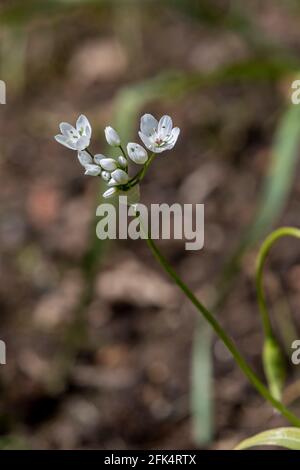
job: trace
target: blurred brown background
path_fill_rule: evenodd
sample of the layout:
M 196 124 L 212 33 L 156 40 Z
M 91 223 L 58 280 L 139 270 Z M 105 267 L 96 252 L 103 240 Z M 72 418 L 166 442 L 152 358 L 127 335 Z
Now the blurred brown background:
M 254 286 L 254 262 L 259 242 L 276 224 L 299 224 L 300 194 L 298 155 L 298 141 L 300 134 L 300 110 L 290 104 L 291 83 L 297 76 L 300 60 L 300 10 L 298 2 L 209 0 L 121 1 L 1 1 L 0 19 L 1 77 L 7 84 L 7 105 L 0 105 L 1 132 L 0 273 L 0 337 L 7 344 L 7 364 L 0 366 L 0 448 L 56 449 L 231 448 L 242 438 L 284 422 L 262 400 L 242 376 L 229 354 L 203 323 L 197 324 L 197 313 L 165 276 L 142 240 L 105 243 L 95 240 L 95 206 L 102 200 L 98 179 L 84 176 L 75 153 L 57 144 L 53 138 L 61 121 L 74 122 L 79 114 L 86 113 L 93 127 L 92 150 L 107 153 L 102 128 L 113 124 L 125 139 L 137 141 L 138 120 L 143 113 L 169 114 L 182 131 L 174 151 L 162 154 L 152 166 L 142 186 L 142 202 L 188 202 L 205 204 L 205 248 L 198 252 L 186 252 L 181 241 L 161 241 L 160 246 L 174 267 L 207 305 L 217 304 L 216 313 L 258 373 L 262 376 L 261 355 L 262 334 Z M 265 278 L 279 337 L 289 360 L 291 340 L 296 337 L 299 324 L 300 249 L 296 242 L 287 241 L 273 251 Z M 289 382 L 300 373 L 289 366 Z

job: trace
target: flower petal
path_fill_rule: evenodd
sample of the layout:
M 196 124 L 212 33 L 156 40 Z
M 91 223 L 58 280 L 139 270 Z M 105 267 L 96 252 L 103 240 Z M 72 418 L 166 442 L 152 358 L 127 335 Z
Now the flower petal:
M 140 129 L 142 133 L 149 137 L 150 136 L 157 130 L 158 126 L 158 122 L 154 116 L 150 114 L 146 114 L 142 116 L 140 123 Z
M 139 134 L 139 136 L 142 141 L 146 147 L 150 150 L 154 151 L 154 149 L 155 145 L 153 143 L 151 139 L 140 131 Z
M 59 143 L 70 149 L 75 150 L 76 150 L 76 146 L 74 142 L 71 141 L 68 137 L 64 135 L 59 134 L 55 136 L 55 140 Z
M 75 143 L 76 148 L 78 151 L 86 149 L 89 146 L 90 140 L 87 136 L 81 136 Z
M 170 134 L 172 130 L 173 124 L 171 117 L 167 115 L 164 115 L 160 120 L 158 126 L 158 131 L 161 138 L 163 139 L 168 135 Z
M 168 144 L 172 144 L 171 143 L 173 144 L 173 147 L 176 143 L 180 133 L 180 128 L 176 127 L 174 128 L 173 129 L 171 133 L 170 139 L 168 140 Z
M 77 120 L 76 124 L 76 128 L 77 132 L 81 135 L 85 135 L 89 138 L 91 137 L 92 131 L 91 126 L 86 116 L 84 115 L 80 115 Z
M 65 122 L 61 122 L 59 126 L 61 133 L 67 136 L 68 136 L 70 132 L 77 136 L 77 132 L 75 128 L 70 124 Z

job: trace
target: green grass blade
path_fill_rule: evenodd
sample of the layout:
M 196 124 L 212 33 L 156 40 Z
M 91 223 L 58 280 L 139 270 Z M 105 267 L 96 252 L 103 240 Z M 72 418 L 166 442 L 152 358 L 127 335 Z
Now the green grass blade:
M 242 450 L 258 446 L 277 446 L 286 448 L 292 450 L 300 450 L 300 429 L 292 427 L 283 427 L 281 428 L 273 429 L 266 431 L 260 433 L 256 435 L 246 439 L 239 444 L 234 450 Z
M 214 410 L 213 403 L 213 386 L 212 382 L 213 372 L 213 367 L 211 355 L 211 343 L 212 333 L 208 324 L 200 317 L 197 321 L 195 334 L 193 340 L 192 366 L 191 389 L 191 408 L 193 431 L 194 440 L 200 445 L 208 444 L 212 439 L 214 427 L 213 424 L 213 414 Z

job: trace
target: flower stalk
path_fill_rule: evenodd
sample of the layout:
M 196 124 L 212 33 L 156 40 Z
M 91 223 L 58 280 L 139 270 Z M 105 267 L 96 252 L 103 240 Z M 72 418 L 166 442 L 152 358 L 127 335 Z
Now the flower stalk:
M 256 374 L 248 364 L 233 342 L 211 312 L 200 302 L 172 267 L 161 253 L 154 241 L 148 235 L 146 241 L 150 249 L 157 260 L 166 272 L 173 280 L 186 296 L 193 304 L 211 326 L 215 332 L 230 352 L 238 365 L 244 374 L 264 399 L 266 399 L 273 407 L 293 425 L 300 427 L 300 419 L 295 415 L 270 393 L 267 387 L 264 385 Z

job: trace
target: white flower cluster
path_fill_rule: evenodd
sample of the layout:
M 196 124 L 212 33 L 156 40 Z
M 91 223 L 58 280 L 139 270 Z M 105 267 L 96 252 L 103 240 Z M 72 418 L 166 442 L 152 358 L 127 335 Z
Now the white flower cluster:
M 130 180 L 128 173 L 128 158 L 138 165 L 146 165 L 150 160 L 147 150 L 137 143 L 132 142 L 127 144 L 127 155 L 121 144 L 121 140 L 118 134 L 113 128 L 109 126 L 105 128 L 105 137 L 108 144 L 114 147 L 120 148 L 122 155 L 116 158 L 107 157 L 101 154 L 92 155 L 88 148 L 90 144 L 92 132 L 91 126 L 86 116 L 80 115 L 76 123 L 76 127 L 64 122 L 59 125 L 61 133 L 55 136 L 56 141 L 63 145 L 78 152 L 78 158 L 80 163 L 85 169 L 85 174 L 92 176 L 100 176 L 107 184 L 108 188 L 103 194 L 104 199 L 114 196 L 119 192 L 130 191 L 136 198 L 138 195 L 138 188 L 132 189 L 139 183 L 139 178 L 135 177 Z M 151 159 L 155 153 L 160 153 L 166 150 L 173 148 L 178 138 L 180 131 L 178 127 L 173 128 L 172 119 L 168 116 L 164 116 L 158 121 L 150 114 L 145 114 L 141 119 L 139 135 L 146 148 L 152 152 Z

